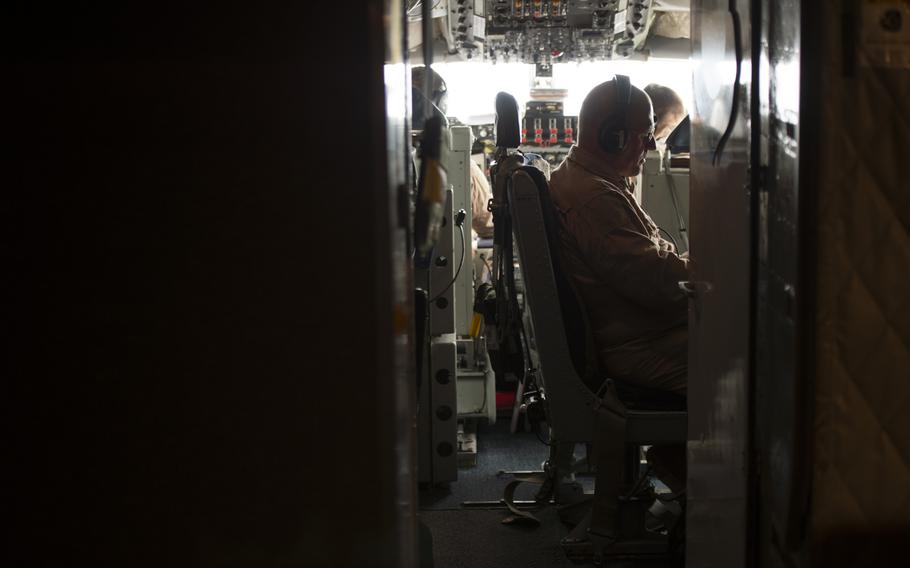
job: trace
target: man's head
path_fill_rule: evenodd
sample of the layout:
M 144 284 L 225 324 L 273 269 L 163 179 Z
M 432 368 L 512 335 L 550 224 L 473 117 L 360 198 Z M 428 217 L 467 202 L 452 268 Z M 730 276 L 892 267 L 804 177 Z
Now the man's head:
M 648 150 L 655 149 L 653 112 L 650 99 L 643 91 L 635 87 L 624 93 L 618 88 L 617 79 L 597 85 L 585 99 L 580 110 L 579 119 L 578 145 L 583 149 L 601 158 L 602 162 L 620 176 L 629 177 L 637 175 L 640 171 Z M 604 144 L 605 139 L 620 140 L 620 144 Z M 627 104 L 621 99 L 626 94 L 630 95 Z M 612 136 L 618 130 L 622 131 L 621 136 Z M 625 106 L 625 112 L 620 111 Z
M 431 86 L 430 101 L 445 114 L 447 111 L 447 87 L 445 82 L 440 75 L 431 68 L 429 70 L 431 81 Z M 424 93 L 427 70 L 426 66 L 418 66 L 412 68 L 411 76 L 412 88 L 422 93 Z
M 664 140 L 686 116 L 685 108 L 678 94 L 668 87 L 655 84 L 650 84 L 644 88 L 645 93 L 649 96 L 652 102 L 656 119 L 655 139 Z

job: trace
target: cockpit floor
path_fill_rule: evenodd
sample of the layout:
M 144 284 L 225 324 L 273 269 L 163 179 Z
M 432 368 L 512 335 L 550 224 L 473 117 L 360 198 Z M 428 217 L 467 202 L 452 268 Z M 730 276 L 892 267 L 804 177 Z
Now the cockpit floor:
M 519 431 L 513 434 L 509 432 L 510 427 L 509 416 L 499 418 L 494 425 L 483 424 L 477 425 L 477 465 L 458 469 L 458 480 L 443 487 L 435 487 L 420 491 L 420 506 L 422 510 L 460 509 L 465 501 L 497 501 L 502 497 L 504 488 L 512 477 L 499 475 L 499 471 L 530 470 L 539 470 L 549 454 L 549 449 L 534 432 Z M 532 486 L 519 487 L 516 499 L 532 499 L 536 488 Z M 546 427 L 542 426 L 540 437 L 546 440 Z
M 555 507 L 550 506 L 534 513 L 541 521 L 540 526 L 505 525 L 501 523 L 509 514 L 505 508 L 464 507 L 464 502 L 499 501 L 511 476 L 496 475 L 503 470 L 539 470 L 550 450 L 535 433 L 522 431 L 510 434 L 508 417 L 501 417 L 495 425 L 479 425 L 477 432 L 478 455 L 476 467 L 458 469 L 458 480 L 445 487 L 426 488 L 420 492 L 420 519 L 431 530 L 434 568 L 549 568 L 594 566 L 590 564 L 574 563 L 567 559 L 559 544 L 570 528 L 559 520 Z M 614 562 L 605 564 L 609 568 L 663 568 L 665 563 Z M 537 487 L 523 484 L 516 493 L 515 500 L 532 500 Z M 577 479 L 589 491 L 593 490 L 593 477 L 581 476 Z M 540 437 L 546 439 L 545 427 Z

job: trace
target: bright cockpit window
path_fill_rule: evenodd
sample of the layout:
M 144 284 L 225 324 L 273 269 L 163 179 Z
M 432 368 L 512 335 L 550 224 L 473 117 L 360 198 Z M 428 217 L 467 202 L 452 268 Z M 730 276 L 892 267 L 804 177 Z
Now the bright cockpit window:
M 553 66 L 552 80 L 542 80 L 549 85 L 535 85 L 534 65 L 515 63 L 489 63 L 469 62 L 437 63 L 432 66 L 445 80 L 448 88 L 448 114 L 467 124 L 492 123 L 495 96 L 500 91 L 506 91 L 515 97 L 521 110 L 530 98 L 530 90 L 536 86 L 547 86 L 551 88 L 567 90 L 564 109 L 565 115 L 577 115 L 584 97 L 596 85 L 611 78 L 616 73 L 628 75 L 635 86 L 642 88 L 651 83 L 656 83 L 669 87 L 679 94 L 687 108 L 691 109 L 692 93 L 691 64 L 689 60 L 651 59 L 647 61 L 622 60 L 612 61 L 557 64 Z

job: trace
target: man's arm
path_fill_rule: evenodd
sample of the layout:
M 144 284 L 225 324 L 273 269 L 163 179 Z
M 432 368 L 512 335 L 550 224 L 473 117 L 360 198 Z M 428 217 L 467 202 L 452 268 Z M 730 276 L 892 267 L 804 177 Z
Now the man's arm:
M 472 204 L 472 227 L 477 234 L 481 237 L 492 237 L 493 233 L 493 226 L 492 213 L 488 211 L 487 206 L 489 200 L 492 196 L 486 177 L 478 164 L 470 159 L 471 200 Z
M 675 254 L 673 248 L 652 240 L 630 206 L 620 194 L 605 191 L 587 203 L 580 212 L 575 233 L 585 260 L 598 277 L 621 295 L 642 306 L 654 309 L 666 309 L 687 303 L 685 296 L 678 286 L 678 281 L 688 280 L 688 261 Z

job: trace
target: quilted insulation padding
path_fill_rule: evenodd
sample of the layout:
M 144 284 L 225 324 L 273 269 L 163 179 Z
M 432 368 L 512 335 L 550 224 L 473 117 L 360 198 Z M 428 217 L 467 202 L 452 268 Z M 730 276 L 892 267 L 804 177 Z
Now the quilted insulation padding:
M 910 71 L 865 66 L 862 45 L 858 45 L 854 76 L 845 76 L 842 53 L 839 10 L 833 9 L 814 12 L 828 20 L 823 35 L 825 57 L 822 84 L 821 178 L 819 188 L 816 400 L 813 437 L 812 538 L 817 547 L 838 535 L 876 533 L 910 525 L 910 135 Z

